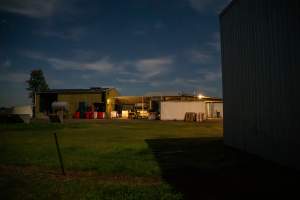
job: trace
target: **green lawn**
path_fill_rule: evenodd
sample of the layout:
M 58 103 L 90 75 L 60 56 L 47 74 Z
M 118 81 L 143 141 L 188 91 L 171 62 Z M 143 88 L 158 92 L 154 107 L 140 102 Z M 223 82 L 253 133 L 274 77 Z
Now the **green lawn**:
M 43 123 L 21 124 L 0 124 L 0 199 L 182 199 L 184 191 L 179 190 L 164 176 L 175 169 L 190 167 L 197 169 L 213 167 L 214 162 L 224 159 L 222 140 L 222 122 L 193 123 L 152 121 L 119 121 L 116 120 L 86 123 L 48 124 Z M 61 175 L 53 135 L 55 131 L 58 135 L 59 141 L 67 174 L 65 177 Z M 214 146 L 208 146 L 206 141 L 212 141 Z M 203 152 L 199 146 L 206 147 Z
M 83 123 L 67 123 L 63 125 L 42 123 L 0 125 L 0 199 L 134 199 L 138 200 L 151 199 L 269 199 L 300 199 L 299 186 L 300 177 L 299 172 L 224 146 L 222 134 L 223 130 L 221 122 L 190 123 L 179 122 L 145 121 L 91 121 Z M 61 175 L 53 134 L 55 131 L 58 135 L 67 175 Z

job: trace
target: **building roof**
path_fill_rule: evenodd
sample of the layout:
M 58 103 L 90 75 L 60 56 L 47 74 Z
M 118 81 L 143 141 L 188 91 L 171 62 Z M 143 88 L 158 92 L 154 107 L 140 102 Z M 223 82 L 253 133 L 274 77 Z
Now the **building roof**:
M 45 91 L 38 92 L 37 94 L 47 94 L 51 93 L 56 94 L 56 93 L 58 94 L 75 93 L 99 93 L 104 92 L 108 90 L 112 89 L 114 88 L 108 88 L 92 87 L 94 88 L 86 89 L 52 89 Z
M 231 0 L 229 4 L 220 12 L 219 16 L 222 17 L 224 14 L 225 16 L 225 14 L 235 3 L 239 1 L 240 0 Z
M 152 95 L 146 96 L 147 95 L 143 96 L 117 96 L 112 98 L 120 100 L 126 100 L 130 101 L 131 100 L 135 100 L 144 98 L 145 100 L 148 99 L 155 97 L 173 97 L 171 98 L 176 97 L 174 98 L 178 97 L 182 97 L 195 98 L 198 100 L 197 96 L 190 95 L 186 96 L 188 95 L 175 95 L 169 96 L 171 95 L 166 95 L 156 96 L 158 95 L 150 96 Z M 222 98 L 214 97 L 203 96 L 201 100 L 206 101 L 223 102 L 223 100 Z
M 167 97 L 171 97 L 186 96 L 193 96 L 195 95 L 180 92 L 166 91 L 164 92 L 149 92 L 144 95 L 144 96 L 153 97 L 158 97 L 162 96 Z
M 190 93 L 176 92 L 150 92 L 143 95 L 146 97 L 194 97 L 192 98 L 197 97 L 197 95 L 189 94 Z M 203 96 L 202 99 L 208 101 L 223 101 L 222 98 L 217 97 Z

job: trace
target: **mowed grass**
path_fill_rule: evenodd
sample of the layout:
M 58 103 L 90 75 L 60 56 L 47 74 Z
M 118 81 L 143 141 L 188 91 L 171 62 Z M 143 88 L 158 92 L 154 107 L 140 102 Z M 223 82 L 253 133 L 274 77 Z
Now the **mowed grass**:
M 222 122 L 193 123 L 179 122 L 147 121 L 127 121 L 113 120 L 111 121 L 97 121 L 86 123 L 47 124 L 43 123 L 21 124 L 10 124 L 0 125 L 0 199 L 123 199 L 182 199 L 183 195 L 163 179 L 162 168 L 169 165 L 176 168 L 177 163 L 174 155 L 182 156 L 178 162 L 185 158 L 186 164 L 190 166 L 204 166 L 209 164 L 198 159 L 200 155 L 187 155 L 181 150 L 190 145 L 192 149 L 197 147 L 188 142 L 200 138 L 216 138 L 222 141 Z M 53 134 L 57 133 L 67 175 L 65 176 L 60 175 L 60 169 Z M 158 155 L 162 144 L 164 147 L 164 141 L 171 145 L 172 149 L 163 149 L 164 162 L 160 162 Z M 186 141 L 184 148 L 173 141 Z M 209 157 L 209 149 L 205 155 Z M 221 149 L 212 149 L 216 151 Z

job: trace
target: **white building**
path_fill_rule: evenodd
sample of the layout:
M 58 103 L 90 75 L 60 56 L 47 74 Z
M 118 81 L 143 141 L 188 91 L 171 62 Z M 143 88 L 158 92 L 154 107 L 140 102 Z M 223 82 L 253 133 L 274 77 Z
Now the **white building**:
M 203 113 L 205 119 L 223 118 L 223 102 L 221 101 L 210 101 L 200 100 L 198 101 L 165 101 L 161 102 L 161 117 L 160 115 L 161 120 L 184 120 L 185 118 L 186 113 L 197 113 L 195 114 Z

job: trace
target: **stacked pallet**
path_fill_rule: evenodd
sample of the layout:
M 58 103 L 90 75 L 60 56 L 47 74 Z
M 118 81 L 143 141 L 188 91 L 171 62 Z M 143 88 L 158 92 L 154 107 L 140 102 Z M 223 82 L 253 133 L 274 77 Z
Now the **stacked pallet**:
M 190 112 L 186 112 L 185 114 L 184 121 L 188 121 L 195 122 L 193 121 L 201 122 L 205 120 L 205 117 L 204 113 L 199 112 L 201 113 Z
M 184 121 L 196 121 L 197 119 L 197 114 L 193 112 L 186 112 L 185 114 Z

